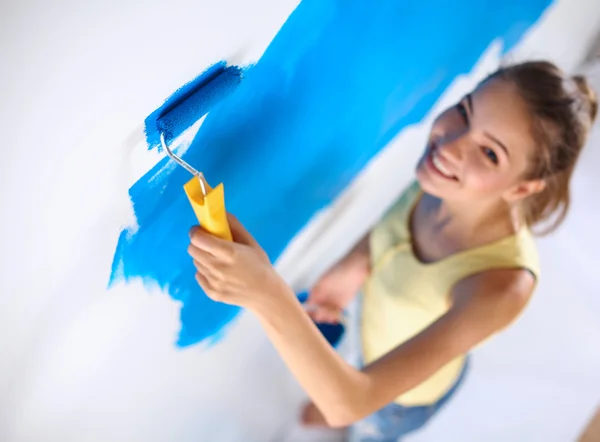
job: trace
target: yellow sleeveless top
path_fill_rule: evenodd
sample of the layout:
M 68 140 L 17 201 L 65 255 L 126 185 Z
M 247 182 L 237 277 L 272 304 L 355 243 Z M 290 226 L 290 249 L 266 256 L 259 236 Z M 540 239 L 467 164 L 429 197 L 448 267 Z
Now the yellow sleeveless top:
M 450 292 L 454 285 L 464 278 L 483 271 L 496 268 L 523 268 L 531 271 L 537 279 L 539 274 L 539 263 L 537 251 L 532 235 L 527 227 L 515 234 L 488 244 L 453 254 L 441 260 L 426 265 L 414 257 L 409 224 L 411 212 L 422 192 L 418 183 L 413 183 L 370 234 L 370 243 L 372 272 L 363 289 L 363 303 L 360 330 L 364 363 L 369 364 L 420 332 L 445 313 L 450 307 Z M 396 398 L 395 402 L 405 406 L 431 405 L 441 399 L 457 380 L 464 364 L 465 354 L 450 362 L 420 385 Z

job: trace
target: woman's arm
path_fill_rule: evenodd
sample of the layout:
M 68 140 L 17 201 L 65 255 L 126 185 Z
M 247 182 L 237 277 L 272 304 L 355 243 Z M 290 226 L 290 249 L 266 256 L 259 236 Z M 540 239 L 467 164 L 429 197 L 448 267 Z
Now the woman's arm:
M 321 276 L 310 292 L 306 304 L 312 308 L 307 311 L 314 321 L 320 323 L 337 323 L 342 315 L 344 310 L 356 296 L 370 273 L 370 256 L 369 233 L 359 241 L 348 254 Z
M 524 307 L 534 287 L 534 278 L 525 270 L 493 270 L 467 279 L 458 284 L 453 293 L 454 304 L 449 311 L 423 331 L 360 371 L 347 364 L 328 344 L 292 296 L 276 297 L 280 302 L 254 306 L 253 311 L 259 318 L 269 337 L 290 369 L 327 420 L 329 425 L 339 427 L 348 425 L 368 415 L 389 403 L 396 397 L 419 385 L 453 359 L 465 353 L 494 333 L 508 325 Z
M 229 243 L 197 230 L 192 235 L 192 244 L 189 249 L 198 270 L 197 278 L 207 295 L 216 300 L 246 307 L 256 314 L 271 340 L 290 369 L 331 426 L 346 426 L 372 413 L 424 381 L 453 359 L 468 352 L 472 348 L 513 321 L 526 304 L 536 283 L 530 273 L 524 270 L 498 270 L 488 271 L 461 281 L 452 292 L 453 305 L 448 312 L 420 333 L 360 371 L 347 364 L 329 345 L 303 310 L 294 293 L 276 273 L 264 253 L 248 233 L 233 219 L 229 219 L 236 243 Z

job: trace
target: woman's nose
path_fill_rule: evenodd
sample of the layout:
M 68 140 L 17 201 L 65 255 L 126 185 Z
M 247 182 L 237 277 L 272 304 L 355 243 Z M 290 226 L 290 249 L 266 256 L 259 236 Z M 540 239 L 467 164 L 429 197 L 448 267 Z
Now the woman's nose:
M 467 136 L 466 138 L 467 133 L 460 133 L 462 134 L 457 134 L 440 139 L 438 146 L 439 152 L 442 156 L 450 162 L 457 164 L 461 162 L 464 156 L 466 146 Z

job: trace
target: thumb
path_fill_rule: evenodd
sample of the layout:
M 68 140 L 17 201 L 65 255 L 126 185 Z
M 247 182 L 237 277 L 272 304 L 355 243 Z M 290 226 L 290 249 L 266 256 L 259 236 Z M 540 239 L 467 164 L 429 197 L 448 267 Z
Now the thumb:
M 234 242 L 245 245 L 249 246 L 256 249 L 263 250 L 258 243 L 253 237 L 237 219 L 233 214 L 227 213 L 227 217 L 228 221 L 231 231 Z

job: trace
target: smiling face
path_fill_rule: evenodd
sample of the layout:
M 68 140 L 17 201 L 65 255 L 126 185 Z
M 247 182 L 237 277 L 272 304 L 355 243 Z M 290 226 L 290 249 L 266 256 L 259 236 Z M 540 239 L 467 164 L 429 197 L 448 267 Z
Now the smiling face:
M 532 135 L 530 115 L 525 104 L 511 84 L 499 79 L 492 79 L 485 82 L 456 105 L 446 110 L 435 120 L 430 133 L 428 145 L 417 167 L 417 178 L 423 190 L 444 200 L 464 203 L 475 202 L 499 203 L 504 202 L 511 204 L 543 189 L 544 183 L 538 180 L 533 181 L 524 179 L 529 167 L 529 159 L 535 155 L 536 144 Z

